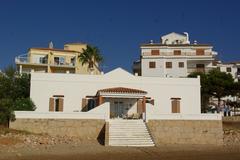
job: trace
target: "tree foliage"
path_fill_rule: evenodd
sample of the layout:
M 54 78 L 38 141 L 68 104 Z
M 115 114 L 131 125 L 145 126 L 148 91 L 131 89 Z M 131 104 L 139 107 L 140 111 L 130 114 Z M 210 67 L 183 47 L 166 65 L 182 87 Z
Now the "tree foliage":
M 92 69 L 94 66 L 98 68 L 98 63 L 103 62 L 103 58 L 101 54 L 99 49 L 97 47 L 93 46 L 87 45 L 86 49 L 83 49 L 83 52 L 79 55 L 79 59 L 82 64 L 82 65 L 86 64 L 88 65 L 88 69 Z
M 202 106 L 202 110 L 204 113 L 207 109 L 207 107 L 209 100 L 210 97 L 214 97 L 218 99 L 218 108 L 220 108 L 220 102 L 221 98 L 226 96 L 233 95 L 233 96 L 237 94 L 239 91 L 240 86 L 239 83 L 235 83 L 233 78 L 231 74 L 228 74 L 224 72 L 222 72 L 217 69 L 213 69 L 207 73 L 200 73 L 196 72 L 189 74 L 188 78 L 189 77 L 196 77 L 199 75 L 201 78 L 201 96 Z
M 13 111 L 16 110 L 35 110 L 35 106 L 31 99 L 29 98 L 30 94 L 30 75 L 24 74 L 18 74 L 15 69 L 14 67 L 10 66 L 0 73 L 0 123 L 3 124 L 8 124 L 9 120 L 14 120 L 14 115 Z

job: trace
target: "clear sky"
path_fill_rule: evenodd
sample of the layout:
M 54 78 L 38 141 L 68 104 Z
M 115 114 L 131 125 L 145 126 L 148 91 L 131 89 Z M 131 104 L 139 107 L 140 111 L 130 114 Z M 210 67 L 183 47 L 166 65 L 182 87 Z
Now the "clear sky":
M 83 42 L 95 45 L 100 49 L 105 59 L 105 71 L 120 67 L 131 71 L 132 62 L 138 59 L 140 54 L 139 45 L 150 40 L 159 41 L 161 35 L 171 32 L 188 32 L 190 36 L 191 41 L 196 40 L 200 43 L 208 43 L 213 45 L 215 50 L 219 53 L 219 58 L 224 61 L 240 61 L 240 0 L 146 0 L 1 0 L 0 7 L 0 70 L 11 64 L 14 64 L 14 57 L 27 52 L 28 48 L 33 47 L 47 47 L 50 40 L 53 41 L 55 48 L 63 48 L 64 43 L 73 42 Z

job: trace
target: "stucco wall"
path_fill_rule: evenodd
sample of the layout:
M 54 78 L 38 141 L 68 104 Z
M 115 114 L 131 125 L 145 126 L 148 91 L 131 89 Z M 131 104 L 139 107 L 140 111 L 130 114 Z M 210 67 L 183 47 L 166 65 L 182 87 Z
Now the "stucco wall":
M 223 136 L 222 121 L 216 120 L 149 120 L 147 124 L 149 130 L 153 138 L 156 145 L 167 144 L 201 144 L 222 145 L 223 143 Z
M 82 106 L 82 98 L 85 98 L 85 96 L 96 95 L 97 91 L 101 89 L 116 87 L 124 87 L 138 89 L 143 90 L 149 92 L 146 96 L 154 99 L 154 106 L 158 109 L 160 113 L 165 114 L 171 114 L 171 97 L 177 97 L 181 98 L 181 114 L 200 114 L 200 78 L 170 78 L 148 77 L 142 77 L 134 76 L 125 71 L 121 69 L 117 69 L 105 75 L 88 75 L 68 74 L 68 76 L 61 74 L 33 73 L 31 77 L 31 97 L 37 107 L 36 112 L 48 112 L 49 108 L 49 98 L 55 95 L 64 95 L 64 112 L 72 112 L 75 110 L 81 110 Z
M 81 119 L 18 119 L 15 121 L 10 123 L 10 128 L 20 130 L 28 131 L 34 133 L 42 133 L 40 134 L 46 133 L 53 136 L 60 135 L 58 136 L 63 136 L 78 137 L 84 139 L 95 140 L 99 137 L 100 133 L 104 128 L 105 120 Z

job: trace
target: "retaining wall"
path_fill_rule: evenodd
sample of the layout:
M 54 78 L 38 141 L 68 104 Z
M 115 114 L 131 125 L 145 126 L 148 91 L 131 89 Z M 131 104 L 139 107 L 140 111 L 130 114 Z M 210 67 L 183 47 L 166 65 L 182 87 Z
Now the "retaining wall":
M 204 144 L 219 145 L 223 145 L 223 136 L 222 121 L 220 120 L 149 120 L 147 124 L 149 130 L 153 138 L 156 145 L 165 144 Z
M 30 119 L 18 118 L 20 119 L 16 119 L 16 121 L 10 123 L 10 128 L 20 130 L 28 131 L 34 133 L 39 133 L 44 134 L 44 133 L 48 134 L 52 136 L 65 136 L 78 137 L 83 139 L 94 140 L 98 139 L 101 135 L 100 134 L 104 129 L 105 120 L 89 119 Z

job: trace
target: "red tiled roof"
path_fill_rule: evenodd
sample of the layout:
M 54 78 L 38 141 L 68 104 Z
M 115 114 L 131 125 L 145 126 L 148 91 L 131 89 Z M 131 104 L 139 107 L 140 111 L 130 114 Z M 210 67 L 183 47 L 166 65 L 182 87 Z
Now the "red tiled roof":
M 113 88 L 109 88 L 98 90 L 97 94 L 98 93 L 100 92 L 115 93 L 121 93 L 136 94 L 147 94 L 147 92 L 142 90 L 129 88 L 120 87 L 117 87 Z
M 52 48 L 54 49 L 50 48 L 30 48 L 31 51 L 31 49 L 40 50 L 44 50 L 55 51 L 68 52 L 76 52 L 78 51 L 68 50 L 60 49 L 56 49 Z

